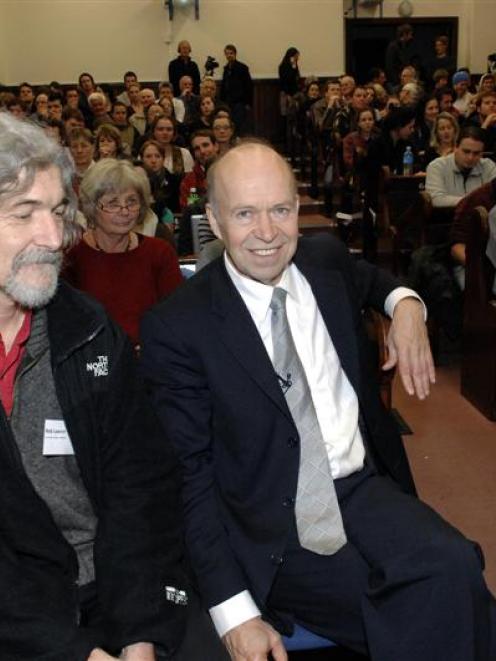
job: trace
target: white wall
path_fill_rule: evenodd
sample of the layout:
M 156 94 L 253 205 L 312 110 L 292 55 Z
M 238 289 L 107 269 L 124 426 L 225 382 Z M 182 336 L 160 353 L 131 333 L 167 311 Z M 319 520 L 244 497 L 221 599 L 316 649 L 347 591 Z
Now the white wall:
M 37 84 L 56 79 L 63 83 L 75 81 L 82 70 L 90 70 L 100 81 L 121 81 L 124 70 L 135 69 L 141 79 L 159 80 L 165 76 L 167 63 L 175 54 L 177 42 L 185 37 L 192 42 L 194 59 L 202 66 L 208 54 L 215 55 L 223 65 L 223 46 L 230 41 L 237 45 L 239 58 L 250 66 L 254 78 L 275 77 L 280 59 L 288 46 L 295 45 L 302 52 L 301 69 L 303 74 L 329 75 L 342 73 L 344 68 L 344 39 L 343 14 L 351 0 L 200 0 L 201 21 L 195 21 L 192 8 L 177 8 L 175 20 L 170 24 L 163 0 L 0 0 L 0 81 L 13 85 L 25 79 Z M 496 0 L 413 0 L 416 16 L 460 16 L 459 58 L 475 72 L 485 70 L 486 54 L 494 49 L 492 36 L 496 23 Z M 384 16 L 397 16 L 398 0 L 384 0 Z M 368 11 L 362 10 L 360 16 L 371 15 Z
M 200 0 L 201 20 L 195 22 L 192 8 L 177 7 L 174 20 L 171 24 L 162 0 L 0 0 L 0 10 L 6 30 L 3 48 L 8 62 L 8 84 L 14 84 L 24 78 L 38 84 L 55 78 L 61 82 L 74 81 L 82 70 L 90 70 L 98 80 L 120 81 L 125 70 L 133 67 L 142 79 L 162 79 L 165 74 L 167 62 L 176 55 L 176 43 L 185 37 L 192 42 L 195 60 L 202 66 L 208 54 L 215 56 L 223 63 L 223 46 L 229 42 L 236 43 L 239 59 L 249 64 L 254 77 L 274 77 L 277 73 L 277 66 L 286 48 L 294 43 L 305 55 L 302 65 L 303 71 L 323 75 L 343 72 L 342 2 L 338 0 Z

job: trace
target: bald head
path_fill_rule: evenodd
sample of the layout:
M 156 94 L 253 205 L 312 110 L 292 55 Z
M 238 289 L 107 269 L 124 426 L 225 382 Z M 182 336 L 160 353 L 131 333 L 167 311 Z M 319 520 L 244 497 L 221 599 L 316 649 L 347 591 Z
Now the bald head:
M 212 229 L 218 238 L 223 240 L 229 257 L 239 273 L 251 279 L 270 285 L 277 283 L 293 256 L 296 249 L 298 236 L 298 200 L 294 176 L 286 161 L 272 148 L 262 143 L 252 141 L 241 144 L 233 148 L 212 165 L 208 172 L 208 196 L 207 213 Z
M 276 151 L 269 145 L 261 141 L 251 139 L 247 139 L 232 148 L 217 160 L 209 169 L 207 174 L 208 196 L 209 205 L 215 208 L 217 205 L 217 200 L 216 193 L 218 189 L 218 184 L 227 173 L 227 177 L 231 173 L 233 167 L 245 170 L 251 167 L 250 163 L 253 163 L 261 159 L 271 163 L 274 168 L 281 168 L 286 173 L 288 180 L 288 185 L 290 192 L 293 197 L 297 197 L 297 184 L 292 170 L 288 162 Z

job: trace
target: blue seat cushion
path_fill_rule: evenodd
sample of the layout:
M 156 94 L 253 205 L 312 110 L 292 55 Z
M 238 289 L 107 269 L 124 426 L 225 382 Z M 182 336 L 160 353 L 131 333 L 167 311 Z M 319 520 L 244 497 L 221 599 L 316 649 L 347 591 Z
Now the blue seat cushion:
M 328 639 L 318 635 L 308 630 L 297 624 L 295 624 L 293 635 L 291 637 L 287 636 L 283 636 L 283 640 L 286 650 L 291 651 L 295 651 L 327 648 L 337 646 L 334 642 Z

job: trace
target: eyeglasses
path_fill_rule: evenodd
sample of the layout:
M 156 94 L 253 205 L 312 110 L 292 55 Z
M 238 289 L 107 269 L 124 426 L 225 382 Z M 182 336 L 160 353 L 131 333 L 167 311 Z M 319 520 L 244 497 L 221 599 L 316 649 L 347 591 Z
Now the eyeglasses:
M 112 214 L 116 214 L 121 212 L 125 209 L 130 213 L 134 212 L 140 209 L 141 205 L 140 200 L 132 200 L 123 205 L 121 205 L 116 202 L 112 202 L 104 204 L 100 203 L 98 205 L 101 210 L 107 213 Z

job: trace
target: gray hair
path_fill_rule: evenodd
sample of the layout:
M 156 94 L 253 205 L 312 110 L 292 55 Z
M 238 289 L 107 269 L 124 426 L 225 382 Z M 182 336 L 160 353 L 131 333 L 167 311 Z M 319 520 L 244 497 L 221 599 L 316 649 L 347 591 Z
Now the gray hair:
M 98 202 L 103 196 L 109 193 L 119 194 L 130 188 L 134 189 L 140 198 L 141 206 L 137 224 L 142 222 L 148 211 L 151 200 L 150 184 L 146 175 L 141 168 L 135 168 L 129 161 L 106 158 L 92 165 L 86 172 L 81 182 L 79 194 L 82 211 L 90 227 L 94 227 Z
M 45 170 L 53 166 L 57 167 L 61 176 L 66 204 L 64 215 L 64 224 L 63 247 L 69 247 L 75 244 L 80 236 L 80 227 L 76 220 L 77 202 L 72 183 L 74 168 L 72 161 L 66 150 L 44 133 L 42 128 L 29 121 L 16 119 L 10 113 L 0 112 L 0 201 L 29 190 L 37 172 Z
M 281 163 L 288 173 L 291 191 L 292 195 L 296 198 L 298 194 L 297 183 L 292 169 L 289 163 L 266 141 L 262 139 L 249 137 L 241 140 L 233 147 L 215 160 L 210 166 L 207 171 L 207 196 L 208 202 L 216 217 L 218 217 L 218 201 L 216 191 L 216 186 L 217 170 L 224 160 L 233 154 L 239 152 L 246 152 L 250 150 L 262 148 L 272 153 Z

